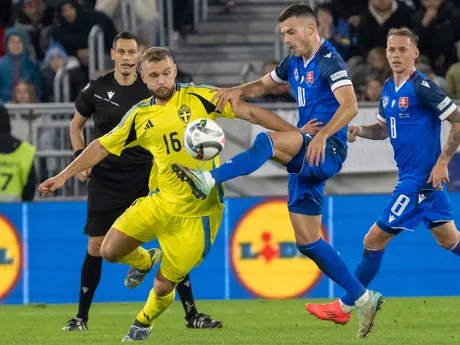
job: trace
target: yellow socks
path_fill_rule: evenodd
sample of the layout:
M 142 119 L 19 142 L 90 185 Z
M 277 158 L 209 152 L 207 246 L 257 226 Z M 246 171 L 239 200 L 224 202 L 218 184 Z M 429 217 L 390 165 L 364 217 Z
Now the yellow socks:
M 175 288 L 172 292 L 165 296 L 159 297 L 155 294 L 154 289 L 152 288 L 149 295 L 148 299 L 142 311 L 137 315 L 136 319 L 140 322 L 145 325 L 151 325 L 153 321 L 159 317 L 168 307 L 173 301 L 175 296 Z
M 125 264 L 136 267 L 137 268 L 142 270 L 146 270 L 150 269 L 152 264 L 151 257 L 148 251 L 142 247 L 138 247 L 133 251 L 129 254 L 122 258 L 119 262 Z

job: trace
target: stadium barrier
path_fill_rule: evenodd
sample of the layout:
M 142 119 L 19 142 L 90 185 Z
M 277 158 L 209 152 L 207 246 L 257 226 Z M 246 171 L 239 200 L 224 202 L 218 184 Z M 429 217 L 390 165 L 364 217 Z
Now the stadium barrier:
M 200 266 L 191 272 L 194 292 L 197 299 L 216 299 L 293 298 L 339 297 L 343 291 L 322 274 L 313 262 L 299 254 L 296 248 L 284 199 L 266 198 L 225 199 L 226 209 L 221 229 L 207 258 Z M 82 233 L 86 217 L 86 202 L 45 202 L 37 203 L 0 204 L 0 303 L 12 304 L 43 303 L 77 303 L 81 264 L 86 251 L 86 238 Z M 456 295 L 460 293 L 458 257 L 439 247 L 427 229 L 420 227 L 413 232 L 404 231 L 388 246 L 380 273 L 370 287 L 380 290 L 385 296 L 439 296 Z M 388 195 L 358 196 L 326 196 L 323 230 L 323 237 L 333 244 L 350 268 L 354 269 L 361 256 L 363 236 L 376 219 L 388 200 Z M 127 290 L 122 283 L 128 267 L 121 264 L 111 264 L 104 262 L 103 276 L 95 298 L 96 302 L 144 301 L 152 285 L 154 272 L 136 290 Z M 454 215 L 460 216 L 460 194 L 451 194 Z M 148 243 L 145 247 L 151 247 L 156 244 Z

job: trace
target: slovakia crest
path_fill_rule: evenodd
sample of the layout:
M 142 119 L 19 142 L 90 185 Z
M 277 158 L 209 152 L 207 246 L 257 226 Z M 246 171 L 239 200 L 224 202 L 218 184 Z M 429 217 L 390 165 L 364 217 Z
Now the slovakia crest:
M 299 73 L 297 68 L 295 68 L 294 71 L 294 76 L 296 81 L 300 80 L 299 79 Z
M 401 111 L 406 111 L 409 105 L 408 97 L 400 97 L 399 100 L 398 105 Z
M 310 72 L 307 72 L 306 79 L 306 83 L 308 87 L 309 85 L 309 87 L 313 84 L 314 80 L 314 72 L 312 71 L 308 71 Z
M 383 108 L 386 108 L 389 102 L 389 98 L 390 97 L 386 96 L 382 98 L 382 102 Z

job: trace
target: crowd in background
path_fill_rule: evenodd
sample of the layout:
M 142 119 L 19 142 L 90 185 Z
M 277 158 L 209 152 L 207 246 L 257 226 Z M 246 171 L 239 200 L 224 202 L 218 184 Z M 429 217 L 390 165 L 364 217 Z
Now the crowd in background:
M 94 25 L 100 25 L 104 32 L 104 46 L 108 57 L 113 38 L 122 27 L 120 0 L 5 0 L 0 15 L 0 39 L 3 43 L 0 48 L 0 103 L 54 102 L 53 81 L 58 69 L 65 66 L 71 77 L 71 102 L 75 99 L 79 91 L 88 81 L 88 35 Z M 460 39 L 460 0 L 331 0 L 316 7 L 319 34 L 333 44 L 349 65 L 350 72 L 359 100 L 366 101 L 378 101 L 382 85 L 391 72 L 385 56 L 386 35 L 390 28 L 405 26 L 412 28 L 420 38 L 419 46 L 421 55 L 416 65 L 426 76 L 445 89 L 451 98 L 460 99 L 460 47 L 456 44 Z M 158 44 L 158 38 L 152 28 L 158 25 L 158 15 L 155 11 L 157 0 L 134 0 L 139 33 L 143 47 Z M 174 40 L 180 40 L 195 32 L 193 25 L 193 0 L 174 0 Z M 266 102 L 293 101 L 293 97 L 289 90 L 279 91 L 259 101 Z M 226 12 L 239 5 L 237 1 L 224 1 Z M 261 72 L 265 73 L 271 67 L 278 61 L 266 61 Z M 185 74 L 186 79 L 191 81 L 191 75 Z

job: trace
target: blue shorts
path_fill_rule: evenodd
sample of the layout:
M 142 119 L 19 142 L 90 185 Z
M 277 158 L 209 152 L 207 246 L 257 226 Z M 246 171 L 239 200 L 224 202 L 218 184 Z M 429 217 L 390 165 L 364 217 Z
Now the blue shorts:
M 384 231 L 393 234 L 398 234 L 403 230 L 407 230 L 414 231 L 419 225 L 422 221 L 429 230 L 454 219 L 450 201 L 446 190 L 441 191 L 435 190 L 424 191 L 416 193 L 403 193 L 396 188 L 394 193 L 377 221 L 377 225 Z
M 289 173 L 288 180 L 288 208 L 290 212 L 309 215 L 322 215 L 324 206 L 324 189 L 326 180 L 336 175 L 341 169 L 347 155 L 347 147 L 337 139 L 332 137 L 327 140 L 325 162 L 317 166 L 310 167 L 306 159 L 306 155 L 308 144 L 313 139 L 309 134 L 302 133 L 304 137 L 304 142 L 300 150 L 286 166 Z

